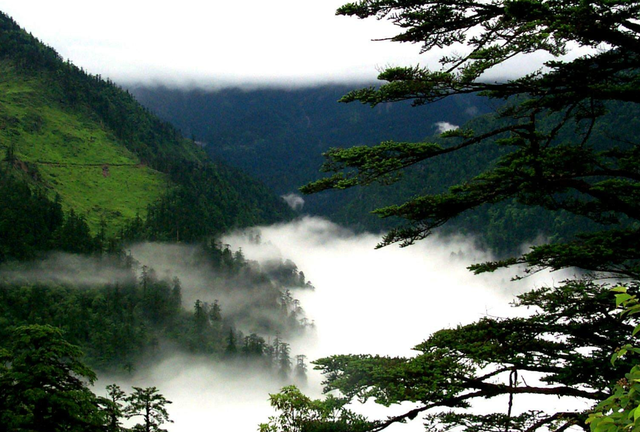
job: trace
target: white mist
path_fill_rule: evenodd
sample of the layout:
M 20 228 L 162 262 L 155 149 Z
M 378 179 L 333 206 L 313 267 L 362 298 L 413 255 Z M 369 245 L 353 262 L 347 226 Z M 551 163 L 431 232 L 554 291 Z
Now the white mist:
M 518 312 L 509 306 L 516 293 L 532 287 L 536 283 L 532 278 L 515 283 L 510 281 L 512 274 L 507 271 L 489 275 L 475 276 L 465 268 L 471 263 L 491 259 L 473 247 L 472 242 L 462 238 L 445 240 L 434 237 L 407 248 L 390 247 L 374 250 L 380 236 L 368 234 L 358 235 L 319 218 L 305 218 L 292 223 L 260 228 L 262 244 L 257 246 L 241 234 L 228 235 L 223 241 L 236 249 L 240 246 L 248 259 L 262 261 L 277 256 L 293 260 L 315 286 L 315 291 L 295 291 L 294 296 L 300 299 L 309 319 L 316 321 L 316 337 L 292 342 L 292 354 L 305 353 L 310 360 L 333 354 L 352 354 L 413 355 L 412 348 L 438 329 L 472 322 L 484 316 L 510 316 Z M 158 387 L 163 395 L 173 402 L 168 411 L 175 423 L 165 426 L 170 432 L 253 431 L 273 413 L 268 402 L 268 394 L 276 392 L 286 384 L 250 371 L 241 371 L 208 361 L 177 356 L 148 371 L 141 371 L 128 382 L 119 381 L 126 390 L 129 385 Z M 315 371 L 310 371 L 309 385 L 304 392 L 313 397 L 321 397 L 321 379 Z M 410 424 L 393 426 L 389 431 L 420 431 L 424 428 L 417 418 Z M 366 405 L 362 411 L 375 416 L 376 406 Z M 390 412 L 382 411 L 378 416 L 386 416 Z

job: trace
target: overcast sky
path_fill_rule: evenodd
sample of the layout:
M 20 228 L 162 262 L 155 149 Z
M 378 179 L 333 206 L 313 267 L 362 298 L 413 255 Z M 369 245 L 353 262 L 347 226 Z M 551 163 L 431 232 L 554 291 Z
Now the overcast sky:
M 335 10 L 342 4 L 343 0 L 239 0 L 233 1 L 203 0 L 113 0 L 109 1 L 73 0 L 0 0 L 0 9 L 16 20 L 21 26 L 75 64 L 94 74 L 100 74 L 119 82 L 156 80 L 181 83 L 195 81 L 207 85 L 277 82 L 288 84 L 304 82 L 338 82 L 375 79 L 378 69 L 389 64 L 398 65 L 429 61 L 429 56 L 418 56 L 419 46 L 370 40 L 392 35 L 396 29 L 388 22 L 335 16 Z
M 335 15 L 335 10 L 347 0 L 180 0 L 113 0 L 109 1 L 83 0 L 0 0 L 0 10 L 14 18 L 21 26 L 75 64 L 94 74 L 100 74 L 122 84 L 155 81 L 170 84 L 215 87 L 234 85 L 277 84 L 288 86 L 304 84 L 372 81 L 382 67 L 419 64 L 436 67 L 441 53 L 433 52 L 421 55 L 417 45 L 372 41 L 394 35 L 399 30 L 388 21 L 366 20 Z M 494 73 L 492 77 L 512 76 L 541 65 L 540 56 L 517 58 Z

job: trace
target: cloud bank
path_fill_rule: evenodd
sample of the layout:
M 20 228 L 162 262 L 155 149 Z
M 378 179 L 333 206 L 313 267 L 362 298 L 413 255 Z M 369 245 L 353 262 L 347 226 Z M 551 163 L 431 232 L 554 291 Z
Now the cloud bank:
M 335 16 L 335 10 L 345 2 L 341 0 L 324 0 L 320 2 L 302 2 L 295 0 L 277 0 L 271 1 L 249 0 L 239 3 L 216 0 L 205 2 L 195 0 L 173 1 L 135 1 L 114 0 L 107 5 L 101 2 L 80 2 L 76 0 L 1 0 L 0 10 L 10 15 L 22 26 L 78 65 L 95 74 L 101 74 L 122 83 L 159 81 L 166 84 L 212 86 L 280 84 L 290 86 L 375 79 L 377 66 L 381 63 L 404 63 L 417 57 L 418 48 L 370 41 L 374 38 L 390 36 L 395 31 L 390 23 Z
M 335 11 L 346 0 L 328 0 L 309 2 L 294 0 L 248 0 L 241 2 L 184 0 L 180 2 L 140 0 L 136 1 L 114 0 L 108 3 L 73 0 L 0 0 L 0 9 L 41 40 L 56 49 L 62 56 L 91 73 L 102 75 L 124 85 L 161 83 L 165 85 L 199 87 L 259 86 L 272 85 L 291 87 L 337 83 L 367 82 L 375 80 L 378 70 L 387 66 L 420 65 L 439 68 L 438 60 L 443 52 L 436 50 L 420 55 L 417 45 L 375 41 L 395 35 L 399 30 L 386 20 L 363 20 L 335 15 Z M 548 55 L 537 53 L 529 56 L 517 58 L 498 68 L 487 79 L 508 76 L 513 77 L 540 67 L 543 61 L 551 59 Z M 464 47 L 453 47 L 459 53 Z
M 241 247 L 248 259 L 266 263 L 274 259 L 292 259 L 317 289 L 298 294 L 308 316 L 316 322 L 316 337 L 291 340 L 292 352 L 307 354 L 309 360 L 333 354 L 364 353 L 387 355 L 414 355 L 412 348 L 438 329 L 473 322 L 484 316 L 511 316 L 517 313 L 530 313 L 515 310 L 508 305 L 516 293 L 529 289 L 549 279 L 549 275 L 541 275 L 516 282 L 510 282 L 513 272 L 507 271 L 474 277 L 466 268 L 470 263 L 493 258 L 475 248 L 471 239 L 432 237 L 411 247 L 402 249 L 392 246 L 379 250 L 373 250 L 380 236 L 372 234 L 357 234 L 320 218 L 302 218 L 292 223 L 259 228 L 261 245 L 241 233 L 229 235 L 223 240 L 234 248 Z M 268 393 L 274 393 L 288 383 L 249 372 L 240 373 L 226 366 L 191 357 L 177 356 L 126 380 L 122 385 L 155 386 L 173 403 L 169 410 L 176 423 L 166 426 L 170 432 L 203 432 L 213 430 L 253 431 L 273 413 L 268 403 Z M 305 393 L 313 397 L 321 397 L 321 377 L 311 370 Z M 418 418 L 409 424 L 394 426 L 391 431 L 417 432 L 424 429 Z M 380 413 L 378 405 L 371 404 L 357 409 L 374 416 L 386 416 L 388 411 Z M 558 280 L 565 278 L 559 274 L 554 277 Z

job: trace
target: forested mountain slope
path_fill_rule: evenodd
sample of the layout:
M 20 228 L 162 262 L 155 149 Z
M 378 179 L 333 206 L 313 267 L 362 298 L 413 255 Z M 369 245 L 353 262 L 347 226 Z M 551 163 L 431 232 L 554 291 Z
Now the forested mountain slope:
M 422 140 L 443 129 L 461 125 L 478 115 L 493 111 L 499 104 L 474 96 L 454 98 L 416 110 L 408 104 L 387 104 L 372 108 L 358 104 L 341 104 L 336 101 L 352 88 L 346 85 L 328 85 L 317 87 L 290 89 L 272 88 L 252 89 L 222 89 L 217 91 L 178 89 L 145 86 L 131 87 L 130 91 L 139 101 L 163 118 L 178 127 L 184 134 L 204 143 L 209 153 L 253 174 L 260 179 L 275 192 L 282 195 L 296 192 L 300 186 L 318 178 L 323 152 L 330 148 L 373 143 L 391 139 L 408 140 Z M 368 215 L 368 210 L 349 211 L 354 202 L 362 197 L 350 191 L 344 194 L 320 195 L 305 197 L 305 212 L 324 215 L 351 226 L 371 229 L 381 227 L 375 216 Z
M 366 106 L 340 104 L 336 101 L 351 88 L 345 85 L 291 89 L 265 88 L 252 90 L 236 89 L 223 89 L 216 91 L 171 89 L 164 87 L 134 87 L 130 90 L 140 102 L 177 127 L 186 135 L 204 143 L 208 152 L 223 158 L 232 164 L 253 173 L 279 194 L 295 192 L 303 184 L 316 178 L 322 160 L 321 153 L 330 147 L 363 144 L 391 139 L 419 140 L 436 133 L 438 128 L 462 124 L 480 113 L 485 113 L 493 109 L 491 105 L 477 97 L 460 98 L 431 106 L 419 112 L 411 109 L 409 104 L 389 104 L 372 109 Z M 308 203 L 314 208 L 323 208 L 312 200 Z
M 473 121 L 481 130 L 489 119 L 481 116 L 494 112 L 503 102 L 469 95 L 414 108 L 409 103 L 385 104 L 372 108 L 358 104 L 342 104 L 337 101 L 352 88 L 344 85 L 294 89 L 263 89 L 251 90 L 227 89 L 216 91 L 170 89 L 162 87 L 139 87 L 130 89 L 136 98 L 160 116 L 203 143 L 210 153 L 227 161 L 235 166 L 250 170 L 278 194 L 288 194 L 297 191 L 299 187 L 318 178 L 323 159 L 322 153 L 333 147 L 348 147 L 354 145 L 372 145 L 386 140 L 417 141 L 431 139 L 445 129 L 464 125 Z M 305 197 L 303 212 L 328 216 L 333 220 L 357 229 L 384 230 L 394 225 L 395 221 L 381 219 L 370 213 L 375 208 L 405 199 L 425 190 L 441 190 L 484 169 L 498 154 L 492 149 L 487 152 L 452 156 L 432 167 L 416 169 L 392 190 L 376 186 L 365 190 L 356 189 L 330 194 L 318 194 Z M 495 249 L 505 249 L 536 237 L 537 230 L 522 231 L 505 227 L 515 221 L 504 221 L 504 215 L 484 213 L 458 222 L 456 230 L 483 234 L 487 245 Z M 476 169 L 470 173 L 469 164 L 462 164 L 462 158 Z
M 28 179 L 32 188 L 41 188 L 40 193 L 52 201 L 57 199 L 66 212 L 72 210 L 85 219 L 94 235 L 103 227 L 112 235 L 120 231 L 139 215 L 135 236 L 160 239 L 191 240 L 231 228 L 279 220 L 289 217 L 290 213 L 285 203 L 255 181 L 234 169 L 210 160 L 203 150 L 191 141 L 182 137 L 173 126 L 155 117 L 128 93 L 108 80 L 88 74 L 69 62 L 64 62 L 57 53 L 24 31 L 9 17 L 0 13 L 0 153 L 2 157 L 2 175 Z
M 267 267 L 246 259 L 241 251 L 219 242 L 219 237 L 226 230 L 286 220 L 294 216 L 287 203 L 238 169 L 212 160 L 194 141 L 183 138 L 173 126 L 157 118 L 113 82 L 85 73 L 20 28 L 12 19 L 0 12 L 0 389 L 0 430 L 36 430 L 27 426 L 34 416 L 21 414 L 41 402 L 21 399 L 31 387 L 40 399 L 49 398 L 40 381 L 13 376 L 23 352 L 30 356 L 44 349 L 37 344 L 18 349 L 11 340 L 13 332 L 55 335 L 83 349 L 88 365 L 102 371 L 133 373 L 138 367 L 160 361 L 162 355 L 178 352 L 259 371 L 287 378 L 305 365 L 294 357 L 283 338 L 303 335 L 311 327 L 292 291 L 313 288 L 292 261 L 274 259 Z M 155 260 L 165 254 L 163 273 L 154 271 Z M 59 428 L 69 429 L 65 419 L 56 419 Z M 183 283 L 176 274 L 188 275 L 191 280 Z M 7 392 L 6 382 L 20 391 Z M 59 396 L 52 388 L 52 400 Z
M 215 91 L 142 87 L 130 88 L 136 98 L 164 119 L 173 123 L 186 134 L 203 143 L 208 152 L 238 167 L 249 170 L 280 195 L 296 192 L 299 187 L 320 177 L 319 170 L 323 162 L 322 153 L 333 147 L 348 147 L 356 145 L 373 145 L 387 140 L 404 141 L 437 140 L 439 132 L 448 127 L 459 126 L 479 134 L 492 128 L 497 120 L 491 116 L 504 102 L 471 95 L 461 96 L 414 108 L 408 103 L 378 105 L 374 108 L 357 104 L 338 103 L 338 99 L 353 88 L 345 86 L 329 86 L 294 89 L 258 89 L 252 90 L 226 89 Z M 463 151 L 444 157 L 435 164 L 427 164 L 409 171 L 394 188 L 375 186 L 365 189 L 352 189 L 335 193 L 306 196 L 303 212 L 322 215 L 357 229 L 384 230 L 395 225 L 396 221 L 381 219 L 370 213 L 373 209 L 403 201 L 415 195 L 442 191 L 483 171 L 502 153 L 499 147 L 486 146 Z M 447 227 L 448 232 L 460 232 L 476 235 L 484 245 L 498 252 L 509 252 L 541 236 L 557 239 L 568 238 L 579 229 L 589 229 L 587 221 L 563 213 L 555 214 L 513 204 L 504 203 L 492 208 L 484 207 L 455 221 Z M 616 145 L 615 137 L 633 129 L 638 121 L 637 113 L 611 105 L 607 120 L 591 135 L 590 146 Z

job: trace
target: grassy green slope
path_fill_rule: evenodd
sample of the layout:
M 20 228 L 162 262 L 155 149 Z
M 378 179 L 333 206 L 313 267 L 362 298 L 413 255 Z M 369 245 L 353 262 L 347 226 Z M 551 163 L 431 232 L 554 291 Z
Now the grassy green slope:
M 0 146 L 14 148 L 17 165 L 33 174 L 53 193 L 59 194 L 65 207 L 85 215 L 90 226 L 95 230 L 103 218 L 111 222 L 114 228 L 123 220 L 134 217 L 137 212 L 143 213 L 147 205 L 157 200 L 166 188 L 167 182 L 165 175 L 140 163 L 140 159 L 125 147 L 99 123 L 80 112 L 73 112 L 58 103 L 41 78 L 24 76 L 7 59 L 0 62 Z
M 60 195 L 63 207 L 84 215 L 95 234 L 103 219 L 113 234 L 138 213 L 144 216 L 149 206 L 161 206 L 163 219 L 154 227 L 152 237 L 159 238 L 170 237 L 171 227 L 181 225 L 181 231 L 193 232 L 195 236 L 215 234 L 227 229 L 259 223 L 266 223 L 290 217 L 291 213 L 284 203 L 265 188 L 246 176 L 209 159 L 205 152 L 190 140 L 184 138 L 169 124 L 160 120 L 143 107 L 128 93 L 108 80 L 88 74 L 69 62 L 64 62 L 57 53 L 20 28 L 11 18 L 0 12 L 0 153 L 0 158 L 11 152 L 14 167 L 27 173 L 31 180 L 45 186 L 51 197 Z M 176 206 L 199 210 L 187 221 L 173 221 L 178 210 Z

